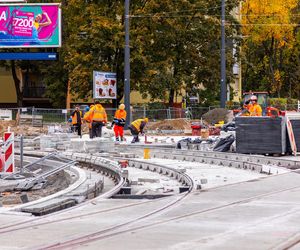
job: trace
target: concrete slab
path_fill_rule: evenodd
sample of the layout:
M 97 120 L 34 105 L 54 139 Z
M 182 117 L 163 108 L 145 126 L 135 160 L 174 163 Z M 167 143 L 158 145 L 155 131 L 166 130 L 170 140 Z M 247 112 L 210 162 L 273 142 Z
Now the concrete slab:
M 205 190 L 195 191 L 177 204 L 163 211 L 140 220 L 139 218 L 168 205 L 177 198 L 173 196 L 161 199 L 149 201 L 137 200 L 111 200 L 95 199 L 82 206 L 32 222 L 25 228 L 8 233 L 0 227 L 0 246 L 4 249 L 16 249 L 20 248 L 33 249 L 40 249 L 51 245 L 91 234 L 99 233 L 100 238 L 69 248 L 76 249 L 101 249 L 110 250 L 121 249 L 158 250 L 205 249 L 274 249 L 300 233 L 300 174 L 287 172 L 272 176 L 262 175 L 252 171 L 219 166 L 211 166 L 199 163 L 164 160 L 165 165 L 180 169 L 186 169 L 186 173 L 192 175 L 200 180 L 207 179 Z M 15 215 L 0 214 L 0 221 L 23 222 L 26 218 Z M 133 223 L 119 228 L 117 226 L 127 222 Z M 92 240 L 92 238 L 84 237 L 86 239 Z

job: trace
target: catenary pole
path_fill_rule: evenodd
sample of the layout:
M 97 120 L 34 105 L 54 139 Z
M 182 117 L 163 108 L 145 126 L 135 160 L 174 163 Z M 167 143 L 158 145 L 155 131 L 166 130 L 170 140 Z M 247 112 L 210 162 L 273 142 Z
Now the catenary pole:
M 129 33 L 130 27 L 129 18 L 129 12 L 130 0 L 125 0 L 125 48 L 124 55 L 125 53 L 124 64 L 124 95 L 125 109 L 127 113 L 127 115 L 125 129 L 127 129 L 129 124 L 130 124 L 131 119 L 130 104 L 130 40 Z
M 221 91 L 220 102 L 221 108 L 225 108 L 226 102 L 226 53 L 225 34 L 225 0 L 222 0 L 221 7 Z

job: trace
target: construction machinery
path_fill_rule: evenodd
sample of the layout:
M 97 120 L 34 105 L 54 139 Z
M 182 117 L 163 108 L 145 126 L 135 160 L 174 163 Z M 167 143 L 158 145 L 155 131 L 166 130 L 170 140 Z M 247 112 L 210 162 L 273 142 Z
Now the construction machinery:
M 257 96 L 258 102 L 258 103 L 261 107 L 263 112 L 262 113 L 263 116 L 276 117 L 285 115 L 285 112 L 281 111 L 278 109 L 274 107 L 268 106 L 269 100 L 268 102 L 269 96 L 268 92 L 258 92 L 250 91 L 248 92 L 244 92 L 243 95 L 243 106 L 249 101 L 252 95 L 253 95 Z M 236 109 L 232 111 L 234 112 L 234 115 L 245 113 L 243 109 Z

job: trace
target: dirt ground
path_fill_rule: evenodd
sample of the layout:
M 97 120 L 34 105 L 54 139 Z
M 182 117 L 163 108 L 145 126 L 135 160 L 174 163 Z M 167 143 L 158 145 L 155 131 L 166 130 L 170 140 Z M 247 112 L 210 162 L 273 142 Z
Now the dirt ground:
M 16 126 L 16 121 L 0 121 L 0 137 L 3 137 L 3 134 L 8 131 L 8 127 L 10 127 L 10 131 L 15 133 L 15 136 L 22 134 L 24 135 L 31 136 L 38 136 L 42 133 L 47 133 L 47 127 L 34 127 L 27 125 Z
M 189 121 L 185 119 L 170 119 L 172 120 L 167 120 L 155 122 L 149 122 L 149 124 L 147 124 L 147 130 L 184 130 L 191 129 L 191 121 Z
M 3 206 L 8 206 L 12 205 L 21 204 L 22 203 L 21 199 L 21 195 L 27 194 L 28 198 L 29 201 L 33 201 L 52 194 L 57 192 L 66 188 L 70 185 L 70 181 L 69 181 L 65 172 L 61 171 L 55 175 L 53 175 L 47 178 L 47 183 L 45 188 L 39 190 L 21 191 L 15 191 L 11 190 L 4 192 L 0 193 L 1 198 L 1 202 Z

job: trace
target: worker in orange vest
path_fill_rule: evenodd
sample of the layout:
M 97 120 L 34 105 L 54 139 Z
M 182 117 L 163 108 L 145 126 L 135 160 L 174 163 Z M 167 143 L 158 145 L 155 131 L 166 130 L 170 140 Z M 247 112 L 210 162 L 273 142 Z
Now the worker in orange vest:
M 107 116 L 106 112 L 104 108 L 100 103 L 99 101 L 95 101 L 95 106 L 91 108 L 89 112 L 90 112 L 92 125 L 92 137 L 101 137 L 102 135 L 102 128 L 107 122 Z
M 125 110 L 125 105 L 120 103 L 119 108 L 115 113 L 114 119 L 113 120 L 112 125 L 114 125 L 113 129 L 114 129 L 115 136 L 115 140 L 118 141 L 119 141 L 119 136 L 121 141 L 124 141 L 124 128 L 126 120 L 126 118 L 127 114 Z
M 92 133 L 92 128 L 91 111 L 90 113 L 91 109 L 95 106 L 93 105 L 92 104 L 89 108 L 89 109 L 84 115 L 83 119 L 87 122 L 89 130 L 89 136 L 91 140 L 93 138 Z
M 82 121 L 81 119 L 82 115 L 82 111 L 81 113 L 79 105 L 76 105 L 75 109 L 72 113 L 71 115 L 73 128 L 75 129 L 75 133 L 77 131 L 79 136 L 81 137 L 81 127 Z
M 262 116 L 262 110 L 261 106 L 257 103 L 257 96 L 253 95 L 252 97 L 251 95 L 250 101 L 250 105 L 249 103 L 248 108 L 250 115 L 251 116 Z
M 133 139 L 131 143 L 139 142 L 139 138 L 138 136 L 140 132 L 143 136 L 143 132 L 144 128 L 148 122 L 148 118 L 144 118 L 142 119 L 138 119 L 132 122 L 128 127 L 131 132 L 132 136 L 133 134 Z

